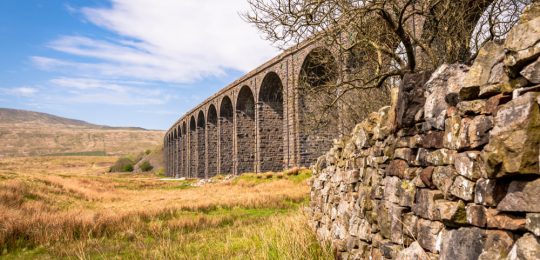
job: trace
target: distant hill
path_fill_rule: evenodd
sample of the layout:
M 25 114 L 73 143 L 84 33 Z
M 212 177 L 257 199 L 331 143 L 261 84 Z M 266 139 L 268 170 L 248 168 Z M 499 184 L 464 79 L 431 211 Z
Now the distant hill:
M 141 151 L 152 148 L 162 143 L 164 131 L 151 130 L 135 127 L 114 127 L 92 124 L 84 121 L 66 118 L 44 113 L 12 109 L 0 108 L 0 157 L 9 156 L 54 155 L 71 155 L 99 155 L 104 154 L 119 155 Z

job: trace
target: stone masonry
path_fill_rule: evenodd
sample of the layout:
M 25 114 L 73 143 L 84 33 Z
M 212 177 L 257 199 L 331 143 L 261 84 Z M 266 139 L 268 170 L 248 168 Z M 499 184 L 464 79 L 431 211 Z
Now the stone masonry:
M 519 23 L 512 29 L 504 43 L 490 42 L 482 48 L 472 66 L 458 64 L 444 65 L 432 73 L 421 73 L 405 76 L 401 85 L 392 95 L 392 104 L 373 113 L 355 128 L 351 135 L 335 140 L 333 146 L 314 166 L 309 214 L 318 238 L 331 244 L 337 259 L 540 259 L 540 3 L 536 3 L 526 9 Z

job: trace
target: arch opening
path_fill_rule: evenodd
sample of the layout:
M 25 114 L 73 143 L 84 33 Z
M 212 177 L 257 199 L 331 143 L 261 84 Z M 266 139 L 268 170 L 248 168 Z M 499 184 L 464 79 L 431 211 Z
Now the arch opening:
M 243 86 L 238 95 L 236 105 L 236 118 L 237 140 L 237 173 L 254 172 L 255 170 L 256 144 L 255 106 L 255 101 L 254 96 L 250 88 L 246 86 Z
M 207 145 L 208 145 L 207 149 L 208 155 L 207 154 L 208 162 L 208 177 L 212 177 L 218 174 L 218 140 L 219 136 L 218 129 L 218 124 L 217 111 L 214 105 L 210 105 L 208 110 L 207 117 Z
M 206 127 L 205 116 L 203 111 L 200 111 L 198 115 L 197 122 L 197 146 L 198 158 L 197 177 L 200 178 L 205 178 L 206 176 Z
M 197 136 L 196 121 L 194 116 L 191 116 L 191 117 L 189 125 L 189 150 L 190 148 L 189 157 L 189 176 L 190 178 L 197 177 L 197 164 L 198 160 L 197 153 Z
M 182 121 L 181 132 L 183 136 L 182 142 L 182 177 L 188 177 L 189 167 L 188 153 L 189 149 L 188 148 L 189 144 L 189 140 L 185 121 L 183 123 Z
M 233 113 L 234 111 L 231 99 L 226 95 L 222 100 L 220 105 L 219 116 L 219 127 L 220 149 L 220 168 L 219 170 L 220 174 L 230 174 L 234 173 L 233 168 L 233 162 L 234 136 Z
M 280 78 L 275 72 L 269 72 L 264 78 L 262 82 L 259 94 L 258 116 L 259 124 L 259 147 L 260 151 L 259 162 L 261 171 L 279 171 L 284 169 L 284 143 L 283 132 L 284 128 L 283 105 L 283 86 Z
M 176 171 L 174 176 L 177 178 L 181 177 L 181 176 L 183 172 L 182 170 L 183 166 L 183 159 L 182 161 L 183 154 L 182 150 L 183 146 L 182 142 L 183 138 L 183 134 L 182 136 L 180 125 L 178 125 L 177 128 L 178 137 L 176 141 L 177 148 L 176 149 L 177 154 L 176 159 Z

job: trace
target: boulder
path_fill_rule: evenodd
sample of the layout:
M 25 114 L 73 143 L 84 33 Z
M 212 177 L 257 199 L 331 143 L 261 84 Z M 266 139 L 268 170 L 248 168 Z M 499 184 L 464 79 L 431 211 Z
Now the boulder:
M 535 235 L 539 237 L 540 237 L 540 213 L 528 213 L 526 216 L 526 229 Z
M 470 68 L 463 81 L 463 87 L 459 93 L 461 100 L 471 100 L 477 98 L 480 90 L 480 87 L 488 84 L 490 80 L 492 68 L 493 68 L 504 59 L 504 47 L 494 42 L 488 42 L 480 49 L 474 62 Z
M 540 55 L 540 3 L 533 3 L 525 9 L 518 24 L 513 27 L 508 34 L 503 47 L 507 50 L 504 61 L 506 67 L 517 74 L 522 67 L 534 60 Z
M 531 212 L 540 213 L 540 178 L 533 181 L 512 181 L 509 186 L 507 193 L 501 201 L 497 206 L 497 209 L 501 211 L 522 212 Z
M 522 70 L 520 74 L 524 77 L 531 83 L 536 84 L 540 84 L 540 58 L 534 62 L 528 65 Z

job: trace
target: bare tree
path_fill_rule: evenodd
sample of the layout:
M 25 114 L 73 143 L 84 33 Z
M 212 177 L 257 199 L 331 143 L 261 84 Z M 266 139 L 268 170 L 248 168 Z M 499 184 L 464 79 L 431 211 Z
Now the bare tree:
M 531 0 L 275 0 L 248 0 L 251 10 L 243 14 L 245 20 L 255 25 L 269 41 L 282 48 L 287 48 L 305 41 L 313 40 L 323 44 L 332 51 L 334 58 L 330 59 L 324 54 L 304 66 L 301 77 L 305 84 L 300 86 L 307 99 L 311 99 L 319 103 L 306 110 L 313 115 L 305 120 L 317 127 L 335 122 L 336 118 L 346 118 L 342 121 L 355 122 L 366 108 L 359 105 L 357 97 L 367 89 L 384 89 L 399 81 L 405 74 L 420 71 L 431 71 L 444 63 L 469 62 L 484 42 L 503 38 L 517 20 L 520 13 Z M 350 127 L 345 127 L 344 132 L 348 132 Z

